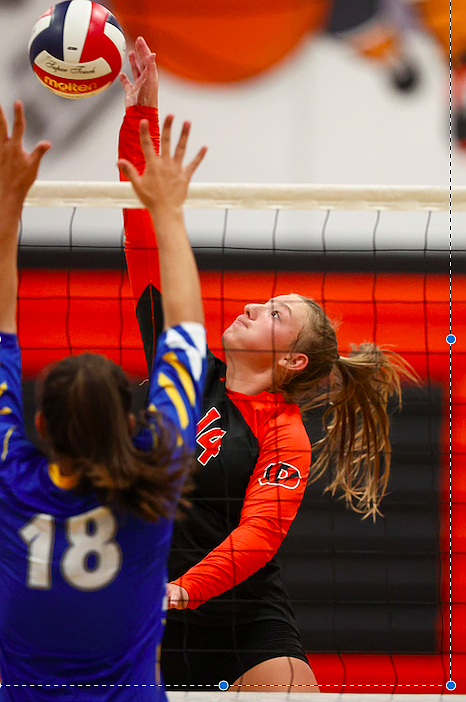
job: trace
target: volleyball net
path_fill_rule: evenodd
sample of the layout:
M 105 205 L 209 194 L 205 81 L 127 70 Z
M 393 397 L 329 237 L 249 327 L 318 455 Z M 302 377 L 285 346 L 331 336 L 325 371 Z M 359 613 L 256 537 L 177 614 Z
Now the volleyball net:
M 186 205 L 187 226 L 200 269 L 210 349 L 221 355 L 221 331 L 238 316 L 246 302 L 263 302 L 278 294 L 296 292 L 315 299 L 338 324 L 339 352 L 346 355 L 352 343 L 367 341 L 390 346 L 408 360 L 423 380 L 422 389 L 406 388 L 403 412 L 392 417 L 393 464 L 388 493 L 381 506 L 384 517 L 373 523 L 345 510 L 343 503 L 323 495 L 325 481 L 314 482 L 278 555 L 305 648 L 322 692 L 328 693 L 326 699 L 403 699 L 414 693 L 421 699 L 453 698 L 466 691 L 466 484 L 462 468 L 466 437 L 466 372 L 464 363 L 466 306 L 465 247 L 462 236 L 466 223 L 466 188 L 281 186 L 193 184 Z M 25 411 L 32 407 L 31 380 L 47 362 L 84 350 L 103 353 L 122 365 L 137 386 L 147 371 L 125 267 L 121 208 L 141 207 L 128 183 L 38 183 L 31 188 L 24 211 L 20 240 L 20 273 L 18 321 L 25 379 Z M 189 692 L 169 693 L 170 700 L 215 699 L 225 692 Z M 259 701 L 266 693 L 240 692 L 241 698 Z M 306 422 L 311 438 L 319 431 L 314 417 Z M 281 691 L 272 697 L 279 702 Z

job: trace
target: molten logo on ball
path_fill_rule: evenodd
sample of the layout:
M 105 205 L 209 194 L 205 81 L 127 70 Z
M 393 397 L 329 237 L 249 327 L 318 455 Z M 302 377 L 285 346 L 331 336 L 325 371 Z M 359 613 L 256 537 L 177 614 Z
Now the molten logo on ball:
M 88 84 L 66 83 L 62 81 L 58 82 L 53 78 L 47 75 L 46 74 L 43 81 L 46 86 L 47 87 L 54 92 L 66 97 L 83 97 L 82 93 L 95 94 L 98 90 L 98 85 L 94 82 Z M 81 93 L 78 95 L 75 93 Z
M 103 91 L 113 82 L 120 72 L 125 51 L 125 37 L 115 17 L 103 6 L 90 0 L 66 0 L 49 9 L 35 24 L 29 44 L 29 52 L 31 64 L 38 79 L 51 91 L 64 97 L 73 98 L 89 97 Z

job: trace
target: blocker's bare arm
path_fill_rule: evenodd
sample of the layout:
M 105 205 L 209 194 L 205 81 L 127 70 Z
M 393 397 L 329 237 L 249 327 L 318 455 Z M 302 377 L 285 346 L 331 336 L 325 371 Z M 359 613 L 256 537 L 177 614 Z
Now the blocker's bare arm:
M 0 333 L 16 333 L 17 273 L 18 230 L 23 204 L 28 191 L 36 178 L 41 159 L 51 146 L 49 142 L 41 141 L 30 154 L 23 150 L 23 137 L 26 125 L 22 103 L 18 101 L 14 106 L 14 122 L 11 136 L 9 136 L 6 118 L 0 106 Z

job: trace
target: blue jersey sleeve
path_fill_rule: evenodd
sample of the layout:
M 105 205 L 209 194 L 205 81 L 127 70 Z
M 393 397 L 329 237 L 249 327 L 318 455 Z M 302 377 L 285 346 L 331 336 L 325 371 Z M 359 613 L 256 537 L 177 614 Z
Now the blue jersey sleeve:
M 204 326 L 197 323 L 184 323 L 167 330 L 159 337 L 154 361 L 151 373 L 148 400 L 148 416 L 150 422 L 150 412 L 157 410 L 178 434 L 178 445 L 182 444 L 186 450 L 193 451 L 195 447 L 196 429 L 200 416 L 206 369 L 206 339 Z M 142 449 L 144 441 L 141 435 L 137 443 Z
M 24 426 L 21 379 L 21 354 L 17 336 L 0 332 L 0 468 L 12 454 L 22 450 L 30 449 L 32 445 L 27 439 Z

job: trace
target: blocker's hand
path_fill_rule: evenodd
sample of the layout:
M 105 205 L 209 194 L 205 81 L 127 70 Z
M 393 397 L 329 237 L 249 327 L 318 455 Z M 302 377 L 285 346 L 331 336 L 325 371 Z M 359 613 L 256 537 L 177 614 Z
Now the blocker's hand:
M 168 583 L 166 587 L 167 605 L 167 609 L 173 609 L 184 610 L 187 606 L 189 601 L 189 597 L 187 591 L 182 587 L 172 583 Z
M 135 49 L 130 51 L 128 56 L 132 71 L 134 83 L 133 84 L 125 73 L 121 72 L 119 77 L 125 91 L 125 103 L 126 109 L 131 106 L 138 105 L 158 108 L 158 75 L 156 63 L 156 55 L 150 49 L 143 37 L 137 37 L 135 44 Z
M 43 156 L 51 147 L 50 142 L 41 141 L 30 154 L 23 150 L 23 137 L 26 125 L 23 106 L 21 102 L 17 100 L 14 104 L 14 122 L 11 136 L 8 135 L 8 129 L 6 119 L 3 111 L 0 106 L 0 199 L 4 202 L 5 200 L 14 201 L 22 205 L 29 189 L 36 179 L 40 163 Z
M 182 206 L 187 194 L 189 182 L 193 174 L 205 156 L 207 148 L 203 146 L 196 156 L 187 166 L 183 166 L 182 162 L 185 155 L 190 128 L 190 122 L 184 122 L 181 134 L 173 156 L 171 156 L 171 129 L 174 117 L 170 114 L 165 120 L 162 132 L 160 157 L 156 153 L 150 136 L 148 120 L 141 120 L 140 127 L 140 138 L 146 164 L 143 176 L 139 175 L 135 167 L 128 160 L 119 160 L 118 165 L 122 172 L 131 182 L 136 193 L 144 205 L 153 214 L 169 211 L 182 211 Z

